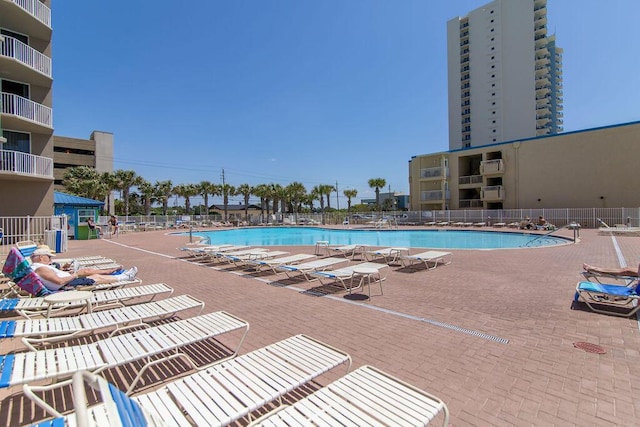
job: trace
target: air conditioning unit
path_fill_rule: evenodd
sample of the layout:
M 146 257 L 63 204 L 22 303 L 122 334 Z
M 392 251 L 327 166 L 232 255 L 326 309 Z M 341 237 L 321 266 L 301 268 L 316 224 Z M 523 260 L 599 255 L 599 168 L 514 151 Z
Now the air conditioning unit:
M 45 244 L 54 251 L 58 253 L 66 252 L 67 250 L 68 239 L 66 230 L 45 230 L 44 235 L 45 240 Z

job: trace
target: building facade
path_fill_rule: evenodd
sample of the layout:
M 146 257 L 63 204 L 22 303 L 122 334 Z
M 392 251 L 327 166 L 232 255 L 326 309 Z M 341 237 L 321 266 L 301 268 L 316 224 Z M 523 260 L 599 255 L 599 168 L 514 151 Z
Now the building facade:
M 410 210 L 554 208 L 593 208 L 640 207 L 640 194 L 637 190 L 637 160 L 640 156 L 640 122 L 628 123 L 560 134 L 523 139 L 445 152 L 414 156 L 409 162 Z
M 447 22 L 449 138 L 449 150 L 466 148 L 498 142 L 558 133 L 562 131 L 562 49 L 556 46 L 554 36 L 547 35 L 547 0 L 495 0 L 486 5 L 472 11 L 468 15 L 454 18 Z
M 88 140 L 60 136 L 54 135 L 54 151 L 53 155 L 54 169 L 54 182 L 56 191 L 64 191 L 63 180 L 66 170 L 72 167 L 83 166 L 87 166 L 96 169 L 98 173 L 113 172 L 114 137 L 112 133 L 96 131 L 93 131 Z
M 52 215 L 54 211 L 53 131 L 52 88 L 53 82 L 52 73 L 51 42 L 52 34 L 50 0 L 0 0 L 0 80 L 1 84 L 0 107 L 0 187 L 0 216 Z

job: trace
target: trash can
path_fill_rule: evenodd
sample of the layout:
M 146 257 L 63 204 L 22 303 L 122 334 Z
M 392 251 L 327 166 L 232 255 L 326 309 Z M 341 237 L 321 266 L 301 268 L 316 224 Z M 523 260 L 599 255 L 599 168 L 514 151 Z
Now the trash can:
M 45 230 L 45 243 L 53 250 L 57 253 L 62 253 L 67 251 L 67 234 L 66 230 Z

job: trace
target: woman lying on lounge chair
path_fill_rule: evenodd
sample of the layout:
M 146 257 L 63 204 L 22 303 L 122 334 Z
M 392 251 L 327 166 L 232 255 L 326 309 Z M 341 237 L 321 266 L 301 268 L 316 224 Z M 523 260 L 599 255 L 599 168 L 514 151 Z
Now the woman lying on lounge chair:
M 605 268 L 594 266 L 584 263 L 583 267 L 586 272 L 596 274 L 602 274 L 612 276 L 640 277 L 640 264 L 637 270 L 631 267 L 615 268 Z

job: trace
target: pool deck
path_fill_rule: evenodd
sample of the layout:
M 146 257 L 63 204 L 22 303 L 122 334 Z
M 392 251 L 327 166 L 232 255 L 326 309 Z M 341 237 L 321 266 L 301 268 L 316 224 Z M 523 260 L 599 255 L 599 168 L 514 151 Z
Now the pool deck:
M 640 414 L 639 385 L 636 379 L 640 377 L 640 333 L 638 320 L 598 314 L 571 305 L 583 262 L 614 267 L 619 266 L 618 252 L 628 265 L 637 265 L 640 258 L 640 238 L 629 236 L 601 236 L 594 230 L 581 230 L 578 244 L 513 250 L 453 250 L 453 262 L 430 271 L 390 267 L 382 296 L 377 286 L 369 303 L 345 300 L 346 291 L 314 282 L 296 281 L 270 272 L 257 275 L 226 265 L 203 265 L 183 259 L 184 253 L 176 249 L 188 242 L 188 236 L 170 236 L 164 231 L 126 233 L 112 239 L 70 242 L 66 257 L 99 254 L 139 268 L 139 276 L 146 284 L 164 282 L 175 288 L 175 296 L 186 292 L 206 302 L 205 312 L 225 310 L 247 320 L 251 326 L 241 354 L 299 333 L 307 334 L 350 353 L 355 368 L 368 363 L 438 396 L 448 404 L 452 426 L 606 425 L 635 425 Z M 33 421 L 31 411 L 21 415 L 14 402 L 19 388 L 1 394 L 0 415 L 22 423 Z M 572 345 L 584 341 L 604 347 L 605 354 L 588 353 Z M 277 247 L 295 253 L 313 253 L 314 247 Z M 572 236 L 572 232 L 563 229 L 557 235 Z

